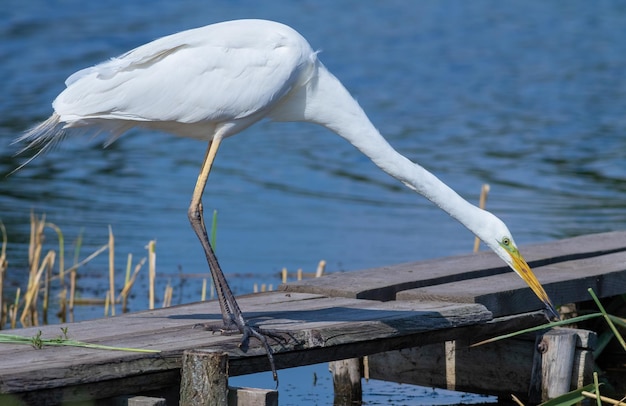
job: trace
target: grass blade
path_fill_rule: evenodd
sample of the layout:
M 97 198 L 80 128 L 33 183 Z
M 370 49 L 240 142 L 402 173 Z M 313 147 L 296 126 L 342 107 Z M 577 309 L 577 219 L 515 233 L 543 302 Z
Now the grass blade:
M 556 321 L 541 325 L 517 331 L 485 340 L 470 345 L 470 347 L 474 347 L 485 344 L 513 337 L 524 334 L 543 330 L 551 328 L 575 323 L 595 318 L 602 317 L 602 313 L 593 313 L 591 314 L 583 315 L 572 318 L 565 320 Z
M 0 344 L 20 344 L 31 345 L 38 349 L 42 348 L 44 346 L 67 346 L 116 351 L 122 351 L 148 353 L 159 353 L 161 350 L 144 349 L 110 346 L 90 343 L 69 339 L 67 337 L 67 328 L 62 328 L 63 334 L 65 335 L 50 339 L 45 339 L 41 337 L 41 330 L 35 337 L 27 337 L 10 334 L 0 334 Z
M 613 322 L 613 318 L 609 316 L 593 290 L 592 288 L 589 288 L 588 291 L 591 296 L 601 312 L 607 323 L 624 350 L 626 351 L 626 343 Z
M 540 406 L 568 406 L 576 404 L 586 399 L 582 392 L 592 392 L 596 389 L 594 384 L 590 384 L 583 387 L 573 391 L 564 394 L 541 404 Z

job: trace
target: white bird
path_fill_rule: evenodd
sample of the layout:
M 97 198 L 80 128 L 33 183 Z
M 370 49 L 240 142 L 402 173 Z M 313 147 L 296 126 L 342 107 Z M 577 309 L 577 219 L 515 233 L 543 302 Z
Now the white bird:
M 27 148 L 42 148 L 32 159 L 61 139 L 69 129 L 106 131 L 112 135 L 112 141 L 131 128 L 140 127 L 167 132 L 208 142 L 208 147 L 188 210 L 189 220 L 204 249 L 218 294 L 225 328 L 238 330 L 243 334 L 242 345 L 246 346 L 250 336 L 255 336 L 265 345 L 276 380 L 271 350 L 265 336 L 269 333 L 247 324 L 222 272 L 209 241 L 203 219 L 202 197 L 210 170 L 222 140 L 243 130 L 264 118 L 285 122 L 309 122 L 323 126 L 347 140 L 385 172 L 428 199 L 473 232 L 525 281 L 554 317 L 559 317 L 547 294 L 520 253 L 507 226 L 494 215 L 469 203 L 427 170 L 398 153 L 380 134 L 354 99 L 335 76 L 327 70 L 307 41 L 294 29 L 276 22 L 260 20 L 235 20 L 184 31 L 153 41 L 103 63 L 74 73 L 65 81 L 66 89 L 53 101 L 54 112 L 50 118 L 16 140 L 28 142 Z

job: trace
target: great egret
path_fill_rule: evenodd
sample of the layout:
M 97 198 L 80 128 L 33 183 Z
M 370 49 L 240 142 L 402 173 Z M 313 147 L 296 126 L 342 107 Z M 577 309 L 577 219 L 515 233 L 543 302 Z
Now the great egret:
M 265 117 L 275 121 L 300 121 L 318 124 L 340 135 L 368 157 L 382 170 L 431 201 L 465 226 L 484 242 L 526 282 L 555 318 L 559 316 L 543 288 L 520 253 L 506 225 L 494 215 L 469 203 L 436 177 L 394 150 L 376 129 L 358 104 L 340 82 L 327 70 L 306 40 L 292 28 L 276 22 L 260 20 L 239 20 L 215 24 L 170 35 L 141 46 L 118 57 L 75 73 L 65 81 L 67 87 L 53 102 L 54 113 L 44 122 L 33 128 L 18 139 L 41 149 L 32 159 L 62 138 L 68 129 L 88 129 L 93 127 L 111 133 L 112 141 L 131 128 L 140 127 L 163 131 L 208 142 L 208 148 L 193 193 L 187 216 L 204 249 L 218 295 L 225 328 L 238 330 L 243 334 L 242 345 L 246 346 L 251 335 L 255 336 L 265 345 L 276 378 L 271 351 L 263 331 L 247 324 L 222 272 L 208 238 L 203 218 L 202 197 L 212 164 L 222 140 L 243 130 Z

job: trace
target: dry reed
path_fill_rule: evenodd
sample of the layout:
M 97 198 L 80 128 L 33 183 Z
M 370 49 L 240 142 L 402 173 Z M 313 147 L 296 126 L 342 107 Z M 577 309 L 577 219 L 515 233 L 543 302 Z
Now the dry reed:
M 21 288 L 18 287 L 16 291 L 16 296 L 13 304 L 10 305 L 9 310 L 9 315 L 11 324 L 10 324 L 12 329 L 16 329 L 17 319 L 17 314 L 19 310 L 19 301 L 21 292 Z
M 127 268 L 125 282 L 124 286 L 117 300 L 122 302 L 122 312 L 127 313 L 128 309 L 127 305 L 129 293 L 135 282 L 138 274 L 140 270 L 143 266 L 147 258 L 143 257 L 135 267 L 132 275 L 130 275 L 130 271 L 132 264 L 132 254 L 128 254 Z
M 294 278 L 298 281 L 302 280 L 305 278 L 317 278 L 323 276 L 325 272 L 326 264 L 326 260 L 320 260 L 316 269 L 315 272 L 304 272 L 302 268 L 297 269 L 296 273 L 290 274 L 286 268 L 281 269 L 281 280 L 283 284 L 287 282 L 290 277 Z
M 205 301 L 206 299 L 206 295 L 207 279 L 205 278 L 203 278 L 203 280 L 201 292 L 201 301 Z
M 74 311 L 76 305 L 103 305 L 104 315 L 116 316 L 116 304 L 121 304 L 122 313 L 128 312 L 128 302 L 131 291 L 144 264 L 148 260 L 149 298 L 149 308 L 154 310 L 156 298 L 156 240 L 149 241 L 146 247 L 148 254 L 133 266 L 133 258 L 130 253 L 127 257 L 123 287 L 116 296 L 115 279 L 115 237 L 109 225 L 108 242 L 83 259 L 79 261 L 83 240 L 82 229 L 74 242 L 73 264 L 67 269 L 65 263 L 65 240 L 61 229 L 53 223 L 46 222 L 46 215 L 38 216 L 31 211 L 30 220 L 30 233 L 28 251 L 28 281 L 26 289 L 17 288 L 14 301 L 8 304 L 2 295 L 8 266 L 6 255 L 8 239 L 4 225 L 0 222 L 3 241 L 0 251 L 0 330 L 9 323 L 11 328 L 17 328 L 18 321 L 23 326 L 32 326 L 49 323 L 48 313 L 51 307 L 52 291 L 58 291 L 58 316 L 61 322 L 74 321 Z M 108 249 L 108 281 L 109 287 L 104 298 L 77 298 L 77 274 L 81 268 Z M 203 277 L 201 297 L 202 301 L 215 298 L 215 289 L 211 279 Z M 44 256 L 45 229 L 52 229 L 56 235 L 58 246 L 57 250 L 49 249 Z M 294 276 L 299 280 L 305 277 L 320 277 L 324 272 L 326 261 L 320 261 L 315 272 L 307 274 L 299 268 Z M 174 288 L 169 279 L 162 300 L 162 307 L 171 306 L 174 294 Z M 273 284 L 262 283 L 260 287 L 260 291 L 273 291 Z M 284 268 L 281 276 L 284 284 L 290 275 Z M 215 245 L 215 230 L 213 229 L 211 235 Z M 216 225 L 216 216 L 214 212 L 213 227 Z M 259 290 L 256 283 L 255 291 Z
M 28 251 L 28 280 L 26 289 L 17 288 L 14 302 L 10 304 L 6 303 L 2 295 L 8 266 L 8 262 L 6 258 L 7 234 L 4 225 L 0 222 L 0 228 L 3 238 L 3 243 L 0 252 L 0 330 L 8 323 L 11 328 L 17 328 L 18 316 L 21 326 L 37 326 L 40 322 L 48 325 L 51 293 L 54 283 L 58 283 L 59 297 L 59 310 L 57 314 L 61 322 L 65 322 L 69 311 L 70 322 L 74 319 L 74 305 L 105 303 L 105 314 L 115 315 L 115 295 L 114 238 L 111 228 L 109 228 L 109 241 L 82 261 L 78 261 L 80 248 L 82 244 L 82 231 L 75 243 L 74 264 L 65 270 L 65 251 L 64 236 L 59 227 L 46 221 L 45 214 L 40 217 L 31 212 L 30 219 L 30 231 Z M 79 269 L 107 249 L 109 250 L 109 283 L 110 287 L 105 300 L 97 298 L 76 298 L 76 274 Z M 132 276 L 126 278 L 124 286 L 121 292 L 119 301 L 123 303 L 123 311 L 126 312 L 128 295 L 146 258 L 138 263 Z M 58 250 L 50 249 L 43 255 L 46 228 L 52 229 L 56 234 L 58 242 Z M 58 262 L 58 271 L 53 270 Z M 67 279 L 69 274 L 69 296 Z
M 69 312 L 70 322 L 74 322 L 74 309 L 76 289 L 76 270 L 78 266 L 79 261 L 78 260 L 80 252 L 82 245 L 82 229 L 75 242 L 74 257 L 74 265 L 72 269 L 67 271 L 70 273 L 70 287 Z
M 108 242 L 109 260 L 109 293 L 108 297 L 111 308 L 111 315 L 115 317 L 115 270 L 114 266 L 115 252 L 114 245 L 115 247 L 115 241 L 112 230 L 112 228 L 109 224 L 109 238 Z
M 171 306 L 173 294 L 173 287 L 171 286 L 171 282 L 169 279 L 165 289 L 162 307 L 165 308 Z
M 149 308 L 150 310 L 154 309 L 155 299 L 155 292 L 156 270 L 156 254 L 155 250 L 156 242 L 155 240 L 151 240 L 148 244 L 146 248 L 148 249 L 149 277 Z
M 63 323 L 66 317 L 65 312 L 66 312 L 67 292 L 65 277 L 65 258 L 64 254 L 65 250 L 63 233 L 59 227 L 52 223 L 46 223 L 46 227 L 50 228 L 56 232 L 59 246 L 58 251 L 58 278 L 60 282 L 61 291 L 59 295 L 59 311 L 56 313 Z M 48 268 L 48 273 L 45 279 L 45 286 L 44 290 L 45 294 L 44 298 L 43 321 L 44 325 L 48 323 L 47 317 L 48 317 L 49 300 L 50 282 L 52 278 L 52 268 Z

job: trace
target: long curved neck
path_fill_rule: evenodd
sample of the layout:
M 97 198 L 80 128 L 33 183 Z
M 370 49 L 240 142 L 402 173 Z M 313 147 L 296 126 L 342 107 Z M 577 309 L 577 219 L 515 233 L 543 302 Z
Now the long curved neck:
M 315 78 L 308 86 L 306 98 L 305 120 L 315 122 L 333 131 L 348 141 L 374 162 L 382 170 L 425 197 L 460 222 L 475 234 L 480 228 L 479 222 L 481 209 L 469 203 L 435 176 L 419 165 L 411 161 L 396 151 L 375 128 L 359 105 L 344 87 L 320 62 Z

